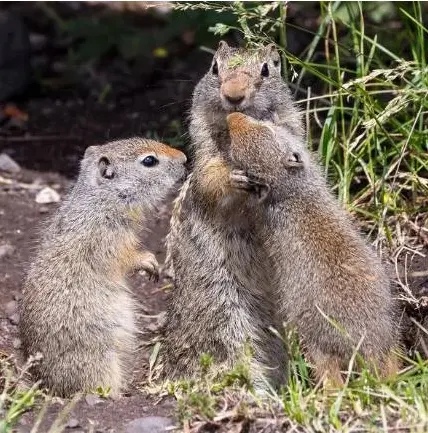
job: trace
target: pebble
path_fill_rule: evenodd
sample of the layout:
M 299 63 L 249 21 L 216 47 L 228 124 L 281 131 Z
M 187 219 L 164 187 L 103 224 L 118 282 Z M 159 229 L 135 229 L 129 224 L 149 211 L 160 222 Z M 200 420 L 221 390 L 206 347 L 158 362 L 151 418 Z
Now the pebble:
M 44 187 L 37 195 L 35 201 L 40 204 L 46 204 L 58 202 L 60 201 L 60 196 L 56 191 L 49 187 Z
M 29 38 L 31 46 L 33 50 L 39 50 L 43 49 L 46 45 L 48 41 L 47 37 L 45 35 L 37 33 L 30 33 Z
M 152 322 L 153 323 L 149 323 L 145 326 L 147 330 L 151 332 L 155 332 L 159 330 L 160 327 L 158 323 Z
M 16 348 L 17 350 L 21 348 L 22 344 L 21 340 L 18 338 L 14 338 L 12 342 L 12 344 L 15 350 Z
M 17 312 L 18 306 L 18 302 L 14 300 L 13 300 L 11 301 L 10 301 L 6 304 L 5 309 L 6 315 L 9 317 L 13 315 Z
M 16 426 L 13 431 L 16 433 L 30 433 L 31 431 L 31 430 L 30 426 L 23 425 L 21 424 Z
M 5 153 L 1 153 L 0 156 L 0 170 L 8 172 L 15 173 L 19 172 L 21 169 L 19 165 L 8 155 Z
M 45 206 L 43 206 L 39 208 L 39 213 L 44 214 L 49 212 L 49 208 Z
M 166 428 L 175 425 L 172 419 L 164 417 L 150 416 L 136 419 L 126 424 L 124 429 L 124 433 L 162 433 L 167 432 Z
M 18 325 L 20 320 L 20 316 L 19 313 L 16 313 L 8 317 L 9 320 L 11 324 L 16 325 Z
M 2 258 L 9 255 L 12 255 L 15 250 L 15 247 L 10 244 L 6 243 L 7 244 L 0 245 L 0 258 Z
M 27 124 L 28 124 L 27 120 L 22 118 L 12 117 L 11 119 L 10 117 L 6 125 L 8 130 L 23 131 L 27 130 Z
M 76 428 L 80 426 L 79 420 L 75 418 L 71 418 L 67 423 L 67 427 L 72 429 Z
M 103 402 L 103 400 L 101 398 L 94 394 L 87 394 L 85 398 L 86 403 L 90 406 L 94 406 L 95 405 Z

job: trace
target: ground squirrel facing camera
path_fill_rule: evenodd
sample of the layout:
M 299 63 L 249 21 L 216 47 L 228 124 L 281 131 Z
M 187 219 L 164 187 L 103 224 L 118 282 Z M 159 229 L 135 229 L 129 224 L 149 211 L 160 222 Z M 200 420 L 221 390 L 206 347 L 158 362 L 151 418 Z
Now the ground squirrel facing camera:
M 34 368 L 35 375 L 56 395 L 67 396 L 80 391 L 88 392 L 100 387 L 111 388 L 112 396 L 117 396 L 123 390 L 129 376 L 132 360 L 132 353 L 136 350 L 135 302 L 126 283 L 126 273 L 141 269 L 156 277 L 158 272 L 158 264 L 153 254 L 139 249 L 138 233 L 155 208 L 185 173 L 184 165 L 186 158 L 182 152 L 151 140 L 133 138 L 90 147 L 86 150 L 77 181 L 72 191 L 45 229 L 36 257 L 30 268 L 24 288 L 21 309 L 21 332 L 26 356 L 41 353 L 42 359 Z
M 304 131 L 299 111 L 295 107 L 287 86 L 281 76 L 280 55 L 272 44 L 255 50 L 231 48 L 225 42 L 221 42 L 209 70 L 195 88 L 191 112 L 190 133 L 194 164 L 193 172 L 186 182 L 175 204 L 167 243 L 169 261 L 176 281 L 168 311 L 165 332 L 165 370 L 167 377 L 192 375 L 198 367 L 200 354 L 210 352 L 219 364 L 232 368 L 241 347 L 249 337 L 254 350 L 253 378 L 259 388 L 265 388 L 265 379 L 276 386 L 285 381 L 286 354 L 281 340 L 271 333 L 268 328 L 280 326 L 275 321 L 276 300 L 270 291 L 270 271 L 258 266 L 266 253 L 257 230 L 245 213 L 245 205 L 238 214 L 228 204 L 236 204 L 237 196 L 231 199 L 236 190 L 231 181 L 226 155 L 230 140 L 225 116 L 234 111 L 241 111 L 262 120 L 269 120 L 283 125 L 297 137 L 304 137 Z M 254 264 L 249 270 L 248 263 Z
M 295 105 L 287 85 L 282 78 L 280 56 L 273 43 L 258 49 L 247 49 L 230 47 L 226 42 L 221 41 L 213 59 L 209 70 L 196 86 L 193 95 L 189 129 L 191 139 L 190 148 L 194 170 L 183 186 L 176 200 L 171 221 L 171 230 L 167 238 L 167 255 L 166 264 L 174 275 L 174 266 L 171 253 L 178 241 L 177 237 L 182 221 L 181 208 L 192 200 L 186 196 L 188 191 L 193 191 L 195 212 L 215 209 L 217 205 L 230 191 L 229 178 L 223 154 L 230 141 L 226 120 L 228 113 L 239 111 L 258 119 L 271 121 L 283 125 L 299 138 L 305 135 L 301 114 Z
M 391 293 L 389 280 L 381 263 L 375 253 L 360 237 L 346 212 L 342 210 L 331 194 L 317 164 L 313 161 L 303 142 L 298 140 L 286 129 L 267 122 L 260 122 L 238 112 L 228 115 L 228 121 L 231 140 L 230 157 L 234 168 L 242 171 L 231 170 L 232 176 L 241 178 L 241 184 L 245 190 L 242 194 L 249 198 L 245 181 L 267 186 L 264 198 L 249 197 L 254 206 L 249 218 L 261 221 L 258 225 L 267 251 L 263 266 L 276 274 L 274 291 L 276 296 L 279 313 L 286 322 L 295 325 L 305 354 L 314 367 L 318 379 L 324 379 L 332 385 L 341 385 L 343 379 L 340 371 L 347 370 L 354 349 L 360 345 L 359 351 L 369 367 L 373 367 L 382 375 L 386 376 L 397 371 L 399 363 L 393 351 L 398 348 L 399 342 L 398 324 L 396 320 L 396 306 Z M 339 329 L 330 322 L 335 322 Z

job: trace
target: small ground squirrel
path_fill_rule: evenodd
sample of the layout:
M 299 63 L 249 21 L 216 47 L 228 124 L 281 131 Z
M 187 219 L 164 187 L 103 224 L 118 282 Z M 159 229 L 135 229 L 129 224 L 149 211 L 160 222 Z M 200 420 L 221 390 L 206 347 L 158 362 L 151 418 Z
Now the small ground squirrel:
M 335 386 L 342 384 L 341 369 L 346 371 L 355 347 L 359 347 L 359 351 L 369 367 L 374 367 L 382 376 L 397 372 L 399 363 L 393 351 L 398 348 L 399 333 L 396 318 L 396 306 L 391 293 L 390 284 L 383 267 L 375 253 L 361 238 L 346 212 L 342 210 L 331 194 L 318 166 L 313 160 L 302 141 L 297 139 L 286 129 L 267 122 L 261 122 L 239 113 L 233 113 L 227 117 L 231 139 L 230 155 L 232 163 L 232 178 L 239 178 L 245 190 L 244 195 L 248 198 L 248 188 L 244 186 L 246 175 L 249 182 L 265 184 L 267 189 L 264 200 L 256 197 L 246 203 L 253 203 L 253 211 L 249 213 L 249 218 L 259 220 L 260 238 L 264 239 L 266 253 L 263 267 L 276 274 L 274 291 L 277 302 L 277 310 L 285 322 L 295 325 L 307 358 L 314 365 L 317 378 Z M 330 322 L 335 322 L 339 329 Z
M 191 147 L 194 159 L 194 168 L 176 201 L 167 242 L 168 258 L 176 281 L 168 311 L 165 332 L 165 372 L 168 377 L 192 375 L 198 366 L 200 354 L 209 351 L 220 365 L 233 366 L 240 347 L 249 338 L 255 352 L 253 378 L 262 389 L 266 378 L 273 384 L 278 385 L 285 382 L 286 354 L 281 340 L 269 331 L 269 326 L 279 327 L 274 321 L 276 304 L 274 294 L 269 292 L 270 272 L 260 266 L 266 253 L 256 230 L 245 211 L 245 205 L 238 213 L 228 206 L 239 198 L 231 181 L 225 152 L 230 142 L 227 126 L 226 117 L 230 112 L 241 111 L 257 118 L 283 124 L 298 137 L 304 137 L 304 132 L 301 117 L 281 76 L 280 55 L 272 44 L 255 50 L 231 48 L 225 42 L 221 42 L 208 72 L 200 81 L 194 91 L 190 125 Z M 248 272 L 248 263 L 254 264 Z
M 140 250 L 138 233 L 157 205 L 185 174 L 185 154 L 155 141 L 133 138 L 90 147 L 86 150 L 77 181 L 72 191 L 46 227 L 35 259 L 30 268 L 24 288 L 21 306 L 21 332 L 26 356 L 41 353 L 42 359 L 34 368 L 35 375 L 56 395 L 67 396 L 79 391 L 88 392 L 100 387 L 111 388 L 112 396 L 120 395 L 129 378 L 132 354 L 136 350 L 134 313 L 135 302 L 126 283 L 126 273 L 141 269 L 156 277 L 158 272 L 158 264 L 153 253 Z

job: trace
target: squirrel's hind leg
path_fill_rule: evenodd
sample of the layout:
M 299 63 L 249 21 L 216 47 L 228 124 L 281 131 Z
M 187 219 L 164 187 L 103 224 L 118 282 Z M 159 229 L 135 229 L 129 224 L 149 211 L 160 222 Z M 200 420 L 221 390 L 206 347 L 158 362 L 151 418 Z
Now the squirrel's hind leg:
M 318 352 L 309 356 L 310 361 L 314 366 L 314 374 L 316 379 L 318 383 L 321 382 L 324 388 L 329 389 L 341 388 L 344 384 L 343 377 L 341 371 L 341 365 L 342 363 L 338 357 L 333 355 Z

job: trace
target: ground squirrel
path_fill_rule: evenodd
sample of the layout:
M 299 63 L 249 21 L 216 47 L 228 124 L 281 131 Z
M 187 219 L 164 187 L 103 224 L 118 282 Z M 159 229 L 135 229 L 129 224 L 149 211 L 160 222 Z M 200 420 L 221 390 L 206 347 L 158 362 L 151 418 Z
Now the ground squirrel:
M 165 334 L 165 374 L 170 377 L 192 375 L 197 368 L 201 352 L 210 352 L 218 363 L 231 367 L 242 344 L 249 338 L 255 353 L 253 379 L 258 382 L 267 377 L 275 384 L 284 383 L 286 356 L 282 342 L 267 329 L 271 326 L 277 326 L 273 319 L 276 302 L 273 294 L 268 293 L 270 273 L 257 265 L 263 262 L 265 252 L 250 219 L 245 214 L 245 206 L 238 213 L 228 207 L 228 203 L 236 203 L 239 193 L 231 201 L 231 195 L 235 194 L 225 157 L 230 142 L 226 120 L 227 113 L 241 111 L 257 118 L 283 124 L 298 137 L 304 137 L 301 115 L 294 105 L 288 89 L 281 76 L 280 55 L 272 44 L 257 50 L 245 50 L 230 47 L 221 41 L 210 68 L 194 90 L 190 125 L 191 149 L 194 159 L 194 168 L 175 203 L 167 245 L 169 262 L 175 278 L 175 287 L 168 310 Z M 254 264 L 249 271 L 248 263 Z
M 26 356 L 41 353 L 42 359 L 34 368 L 35 375 L 56 395 L 68 396 L 76 392 L 93 390 L 99 387 L 111 388 L 112 396 L 117 396 L 123 390 L 129 376 L 133 353 L 136 349 L 134 308 L 135 303 L 125 280 L 126 273 L 141 269 L 156 277 L 159 265 L 152 253 L 140 250 L 138 233 L 156 206 L 185 174 L 184 164 L 186 159 L 183 153 L 157 142 L 140 138 L 134 138 L 88 147 L 81 164 L 80 174 L 72 191 L 46 227 L 35 259 L 30 268 L 24 288 L 21 306 L 21 330 Z
M 257 226 L 263 233 L 259 236 L 264 239 L 266 253 L 263 266 L 276 274 L 274 291 L 277 302 L 277 310 L 288 323 L 295 325 L 307 358 L 314 365 L 317 378 L 336 386 L 342 383 L 341 370 L 347 370 L 354 348 L 360 344 L 359 351 L 369 366 L 375 366 L 380 375 L 388 375 L 397 371 L 399 365 L 393 350 L 398 348 L 398 324 L 395 317 L 396 307 L 385 271 L 375 252 L 366 244 L 353 226 L 349 216 L 338 204 L 330 192 L 319 167 L 305 147 L 304 143 L 286 129 L 270 123 L 257 121 L 239 113 L 233 113 L 227 117 L 231 140 L 230 157 L 234 168 L 244 172 L 231 171 L 235 177 L 240 175 L 242 186 L 246 176 L 252 184 L 260 182 L 267 186 L 267 194 L 262 203 L 257 196 L 253 201 L 253 211 L 249 213 L 248 218 L 261 220 Z M 339 330 L 327 318 L 338 324 Z M 248 197 L 247 188 L 244 195 Z

